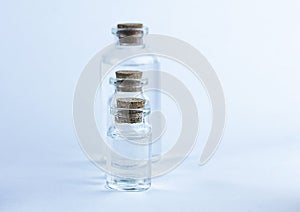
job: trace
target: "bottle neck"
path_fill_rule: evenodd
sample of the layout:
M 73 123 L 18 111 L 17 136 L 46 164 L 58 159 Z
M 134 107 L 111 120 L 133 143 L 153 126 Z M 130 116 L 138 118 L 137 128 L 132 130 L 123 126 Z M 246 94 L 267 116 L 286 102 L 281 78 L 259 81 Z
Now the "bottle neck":
M 130 92 L 118 91 L 116 88 L 115 93 L 115 99 L 120 98 L 127 98 L 134 97 L 143 98 L 144 96 L 143 91 L 134 92 Z
M 121 80 L 118 80 L 115 85 L 117 91 L 120 92 L 142 92 L 142 87 L 143 85 L 141 80 L 133 79 L 125 79 Z
M 143 35 L 138 35 L 124 36 L 120 35 L 119 34 L 118 39 L 117 45 L 120 47 L 140 47 L 144 46 Z
M 114 28 L 113 27 L 112 32 L 118 39 L 117 45 L 120 47 L 143 47 L 144 45 L 144 36 L 148 34 L 148 28 L 146 27 L 142 27 L 144 28 Z

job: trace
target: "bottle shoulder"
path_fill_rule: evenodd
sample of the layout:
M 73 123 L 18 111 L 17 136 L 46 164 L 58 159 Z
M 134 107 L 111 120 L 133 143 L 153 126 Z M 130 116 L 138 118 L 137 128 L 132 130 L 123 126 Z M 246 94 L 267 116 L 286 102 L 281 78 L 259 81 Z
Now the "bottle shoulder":
M 111 137 L 124 137 L 129 139 L 130 138 L 137 138 L 148 137 L 151 135 L 152 129 L 150 124 L 143 122 L 139 123 L 133 123 L 135 124 L 129 123 L 121 123 L 115 124 L 109 128 L 107 135 Z
M 131 65 L 129 66 L 136 65 L 145 65 L 150 64 L 154 65 L 159 64 L 159 61 L 157 56 L 149 54 L 146 54 L 149 52 L 145 49 L 127 48 L 111 48 L 104 52 L 104 53 L 102 57 L 102 62 L 106 64 L 110 64 L 113 65 L 120 61 L 124 58 L 126 58 L 129 56 L 127 55 L 143 54 L 135 57 L 133 57 L 121 63 L 122 66 Z

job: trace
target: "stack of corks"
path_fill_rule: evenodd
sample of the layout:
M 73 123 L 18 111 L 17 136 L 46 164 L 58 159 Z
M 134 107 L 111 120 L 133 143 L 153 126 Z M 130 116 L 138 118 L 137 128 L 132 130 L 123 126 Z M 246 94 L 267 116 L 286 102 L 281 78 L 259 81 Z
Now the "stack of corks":
M 118 123 L 139 123 L 143 121 L 143 109 L 145 105 L 145 99 L 137 98 L 132 98 L 134 97 L 130 98 L 119 98 L 116 100 L 118 111 L 116 115 L 115 116 L 115 121 Z M 117 83 L 117 87 L 118 91 L 125 92 L 134 92 L 141 91 L 141 83 L 140 81 L 142 77 L 142 72 L 138 71 L 117 71 L 115 76 L 119 79 Z

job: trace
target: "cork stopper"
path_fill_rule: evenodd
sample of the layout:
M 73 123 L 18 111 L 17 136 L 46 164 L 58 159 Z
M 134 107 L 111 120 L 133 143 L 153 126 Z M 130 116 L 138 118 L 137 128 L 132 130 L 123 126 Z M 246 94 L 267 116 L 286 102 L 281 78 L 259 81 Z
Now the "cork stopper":
M 117 98 L 117 103 L 118 111 L 116 115 L 115 116 L 115 121 L 118 123 L 138 123 L 142 122 L 143 118 L 143 111 L 139 110 L 133 110 L 136 109 L 140 109 L 144 108 L 145 102 L 145 100 L 140 98 L 119 98 L 118 100 Z
M 120 71 L 116 71 L 116 78 L 119 79 L 116 84 L 117 86 L 117 91 L 126 92 L 138 92 L 142 91 L 142 86 L 141 81 L 143 73 L 144 72 L 139 71 L 127 70 L 118 70 Z
M 137 98 L 118 98 L 117 101 L 117 106 L 118 108 L 131 109 L 138 109 L 143 108 L 145 103 L 145 99 Z
M 121 45 L 141 45 L 142 43 L 142 38 L 144 34 L 143 24 L 139 23 L 121 23 L 117 25 L 118 32 L 117 30 L 117 36 L 119 37 L 119 41 Z
M 143 24 L 141 23 L 121 23 L 117 25 L 117 28 L 121 29 L 136 28 L 143 28 Z
M 120 71 L 116 71 L 116 77 L 119 78 L 126 79 L 124 78 L 135 79 L 140 79 L 142 78 L 142 74 L 144 74 L 140 71 L 124 70 L 118 70 Z

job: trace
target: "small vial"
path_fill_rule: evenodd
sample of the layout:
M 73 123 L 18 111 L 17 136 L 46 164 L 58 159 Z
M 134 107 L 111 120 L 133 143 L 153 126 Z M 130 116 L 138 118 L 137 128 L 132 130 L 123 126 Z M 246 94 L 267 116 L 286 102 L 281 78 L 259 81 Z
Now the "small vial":
M 145 83 L 142 79 L 142 72 L 138 71 L 116 71 L 116 79 L 111 79 L 111 83 L 115 84 L 115 92 L 111 100 L 110 110 L 111 124 L 107 134 L 108 142 L 112 150 L 112 154 L 108 158 L 108 166 L 110 169 L 110 174 L 107 175 L 106 182 L 107 187 L 118 190 L 129 191 L 142 191 L 148 189 L 151 184 L 151 127 L 148 123 L 148 117 L 150 113 L 149 101 L 143 94 L 143 90 L 142 88 Z

